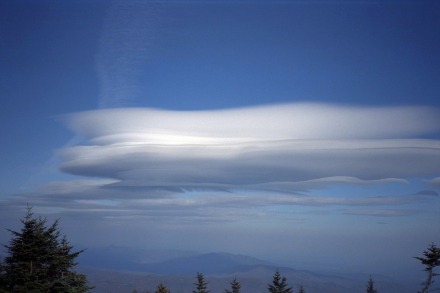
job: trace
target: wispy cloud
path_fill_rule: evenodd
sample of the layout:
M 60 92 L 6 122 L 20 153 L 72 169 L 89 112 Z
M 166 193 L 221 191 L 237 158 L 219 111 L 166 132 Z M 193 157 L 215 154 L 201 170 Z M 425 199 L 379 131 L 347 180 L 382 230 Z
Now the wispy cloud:
M 313 213 L 303 213 L 302 208 L 324 209 L 333 214 L 358 215 L 379 217 L 410 216 L 418 213 L 417 209 L 412 208 L 412 205 L 428 201 L 436 200 L 436 197 L 426 197 L 421 199 L 419 195 L 361 196 L 355 194 L 317 195 L 287 194 L 264 192 L 234 193 L 222 191 L 176 192 L 140 189 L 136 190 L 116 189 L 108 188 L 109 180 L 103 180 L 100 184 L 98 180 L 79 180 L 71 182 L 53 182 L 40 187 L 36 192 L 18 195 L 8 203 L 23 207 L 31 199 L 32 203 L 47 214 L 56 213 L 62 213 L 64 217 L 81 214 L 90 219 L 118 219 L 122 221 L 137 219 L 145 220 L 156 223 L 183 223 L 193 221 L 226 222 L 251 220 L 257 218 L 265 218 L 269 219 L 276 214 L 283 214 L 287 218 L 307 217 L 314 216 Z M 289 208 L 283 212 L 278 211 L 279 207 Z
M 389 217 L 401 217 L 413 215 L 419 212 L 421 211 L 419 211 L 406 209 L 403 210 L 399 209 L 357 209 L 359 210 L 354 210 L 346 211 L 345 213 L 349 215 L 365 216 L 380 217 L 384 218 Z
M 100 40 L 100 47 L 96 57 L 96 67 L 100 86 L 99 105 L 100 108 L 116 107 L 129 104 L 140 95 L 141 91 L 138 81 L 138 74 L 150 56 L 158 34 L 160 31 L 158 24 L 159 5 L 153 1 L 111 1 L 113 2 L 107 13 L 105 21 L 103 25 L 103 31 Z
M 416 193 L 416 195 L 432 196 L 437 196 L 439 195 L 437 191 L 431 190 L 422 190 Z

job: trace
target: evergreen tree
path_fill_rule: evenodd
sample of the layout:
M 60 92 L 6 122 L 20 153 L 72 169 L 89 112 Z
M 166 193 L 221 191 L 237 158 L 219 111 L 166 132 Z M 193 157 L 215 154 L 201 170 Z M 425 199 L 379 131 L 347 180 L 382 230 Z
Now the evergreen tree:
M 226 289 L 224 292 L 225 293 L 240 293 L 240 290 L 241 286 L 237 279 L 235 277 L 234 279 L 231 283 L 230 282 L 232 291 L 230 291 Z
M 160 283 L 157 287 L 156 291 L 154 292 L 157 293 L 170 293 L 170 291 L 164 284 Z
M 370 275 L 367 285 L 366 293 L 378 293 L 378 292 L 374 287 L 374 282 L 371 276 Z
M 305 289 L 304 289 L 303 285 L 301 285 L 298 292 L 301 293 L 306 293 Z
M 27 214 L 21 221 L 23 225 L 21 231 L 8 230 L 13 236 L 8 245 L 5 245 L 8 255 L 5 259 L 3 264 L 0 288 L 7 292 L 26 293 L 36 292 L 62 293 L 73 293 L 88 292 L 90 288 L 87 285 L 86 276 L 75 272 L 71 269 L 77 264 L 73 261 L 82 251 L 71 253 L 72 248 L 65 237 L 61 238 L 57 220 L 49 227 L 45 218 L 34 218 L 30 208 L 28 208 Z
M 6 288 L 6 285 L 5 272 L 3 263 L 0 262 L 0 293 L 5 293 L 7 292 L 5 288 Z
M 433 282 L 433 277 L 437 276 L 438 274 L 439 273 L 435 273 L 434 269 L 439 266 L 440 266 L 440 248 L 438 248 L 433 242 L 428 248 L 428 249 L 423 252 L 424 257 L 414 257 L 417 259 L 424 265 L 425 265 L 425 269 L 428 273 L 427 279 L 426 280 L 423 285 L 422 291 L 419 292 L 423 293 L 428 293 L 430 287 L 434 281 Z
M 268 289 L 270 293 L 292 293 L 292 289 L 291 287 L 287 287 L 287 281 L 285 277 L 281 277 L 279 271 L 276 271 L 273 277 L 272 284 L 268 284 Z
M 198 272 L 197 275 L 197 282 L 193 284 L 196 285 L 196 289 L 194 292 L 194 290 L 191 292 L 196 293 L 207 293 L 211 292 L 207 290 L 207 283 L 204 278 L 204 276 L 203 274 Z

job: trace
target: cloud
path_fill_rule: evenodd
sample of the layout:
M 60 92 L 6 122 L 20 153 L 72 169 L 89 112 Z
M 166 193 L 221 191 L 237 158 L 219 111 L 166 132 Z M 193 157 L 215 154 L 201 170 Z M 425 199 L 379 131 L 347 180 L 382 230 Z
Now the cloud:
M 60 195 L 77 194 L 90 191 L 102 186 L 116 182 L 116 180 L 106 179 L 81 179 L 83 180 L 60 181 L 56 181 L 50 182 L 40 186 L 36 189 L 41 193 L 48 195 Z
M 440 177 L 437 177 L 433 179 L 428 182 L 428 183 L 431 187 L 436 189 L 440 189 Z
M 282 104 L 238 109 L 209 111 L 169 111 L 143 108 L 99 110 L 66 115 L 66 122 L 78 138 L 77 143 L 58 150 L 61 171 L 80 176 L 77 180 L 48 182 L 29 192 L 16 195 L 8 201 L 8 205 L 22 208 L 30 203 L 46 213 L 62 213 L 63 217 L 77 217 L 101 219 L 139 219 L 180 223 L 195 221 L 236 221 L 257 218 L 273 217 L 283 209 L 284 216 L 292 218 L 299 211 L 323 209 L 341 214 L 341 208 L 351 208 L 346 214 L 372 216 L 388 216 L 413 215 L 410 211 L 423 210 L 437 197 L 420 196 L 416 191 L 424 189 L 413 185 L 415 178 L 433 178 L 428 183 L 432 189 L 438 180 L 440 144 L 438 140 L 425 138 L 439 130 L 438 110 L 419 107 L 362 108 L 316 104 Z M 404 207 L 408 209 L 404 212 L 391 212 Z
M 431 190 L 424 190 L 417 192 L 416 195 L 434 196 L 438 196 L 439 195 L 438 192 Z
M 361 139 L 381 139 L 415 137 L 440 131 L 438 114 L 440 110 L 427 107 L 359 107 L 339 106 L 324 104 L 302 103 L 292 103 L 254 107 L 204 111 L 173 111 L 145 108 L 122 108 L 84 112 L 70 115 L 68 119 L 70 127 L 77 133 L 93 138 L 93 143 L 100 144 L 109 144 L 121 142 L 161 144 L 190 144 L 241 143 L 251 141 L 270 141 L 294 139 L 304 140 Z
M 419 212 L 417 211 L 413 210 L 409 210 L 387 209 L 372 209 L 368 210 L 364 209 L 361 209 L 357 210 L 353 210 L 344 212 L 349 215 L 365 216 L 378 217 L 403 217 L 413 215 L 417 213 Z
M 440 144 L 438 140 L 421 138 L 422 136 L 440 131 L 440 113 L 438 109 L 419 107 L 360 108 L 319 104 L 283 104 L 237 109 L 209 111 L 171 111 L 141 108 L 101 110 L 73 114 L 67 117 L 67 123 L 76 134 L 84 138 L 83 144 L 61 149 L 59 153 L 62 160 L 61 170 L 71 174 L 117 180 L 111 186 L 115 188 L 144 188 L 180 191 L 197 189 L 220 190 L 255 189 L 294 192 L 315 186 L 338 183 L 362 184 L 392 182 L 406 183 L 404 178 L 430 176 L 440 173 Z
M 292 214 L 296 207 L 312 207 L 316 208 L 331 207 L 358 207 L 376 207 L 380 209 L 408 205 L 419 202 L 419 196 L 356 196 L 356 194 L 322 195 L 284 194 L 265 192 L 236 193 L 220 191 L 179 192 L 167 192 L 155 190 L 120 190 L 106 187 L 112 182 L 108 180 L 76 180 L 63 182 L 51 182 L 39 187 L 36 192 L 17 195 L 9 203 L 21 208 L 30 202 L 37 207 L 39 212 L 44 211 L 45 214 L 62 213 L 64 218 L 70 214 L 75 215 L 89 213 L 95 215 L 90 217 L 108 219 L 112 218 L 127 219 L 139 218 L 157 221 L 180 222 L 184 219 L 189 220 L 230 221 L 272 216 L 271 209 L 283 206 L 290 207 L 288 214 Z
M 292 182 L 274 182 L 264 183 L 252 185 L 248 185 L 247 188 L 254 189 L 272 190 L 275 191 L 286 192 L 294 190 L 299 191 L 306 191 L 310 189 L 324 188 L 325 187 L 337 184 L 352 185 L 362 185 L 366 186 L 371 185 L 379 185 L 392 183 L 405 184 L 409 183 L 406 179 L 392 178 L 387 178 L 375 180 L 363 180 L 358 178 L 347 176 L 333 176 L 331 177 L 320 178 L 302 181 Z
M 100 108 L 116 107 L 131 101 L 139 96 L 141 91 L 138 81 L 138 74 L 147 61 L 151 56 L 152 48 L 156 43 L 160 29 L 158 22 L 158 17 L 160 9 L 158 4 L 153 1 L 111 1 L 113 2 L 108 11 L 103 26 L 103 30 L 98 53 L 96 57 L 96 66 L 100 88 L 99 104 Z

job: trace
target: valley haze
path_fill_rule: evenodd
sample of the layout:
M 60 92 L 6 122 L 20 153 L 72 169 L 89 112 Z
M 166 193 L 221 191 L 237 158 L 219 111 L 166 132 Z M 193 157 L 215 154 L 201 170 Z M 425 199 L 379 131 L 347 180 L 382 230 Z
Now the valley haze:
M 130 292 L 134 287 L 139 291 L 154 290 L 159 283 L 163 283 L 173 292 L 192 292 L 194 288 L 195 276 L 202 271 L 208 283 L 208 289 L 212 292 L 221 292 L 230 287 L 230 283 L 235 277 L 240 283 L 242 293 L 261 292 L 267 291 L 267 285 L 271 282 L 274 272 L 278 271 L 287 278 L 289 284 L 296 292 L 302 284 L 311 293 L 323 292 L 363 292 L 370 274 L 351 272 L 339 272 L 327 269 L 321 272 L 294 268 L 286 266 L 281 266 L 274 263 L 248 256 L 225 253 L 199 253 L 187 251 L 134 249 L 126 247 L 110 246 L 87 250 L 79 259 L 81 263 L 80 270 L 88 275 L 96 293 L 107 292 Z M 409 276 L 405 279 L 397 279 L 379 274 L 373 274 L 376 288 L 382 292 L 398 293 L 416 292 L 423 277 Z

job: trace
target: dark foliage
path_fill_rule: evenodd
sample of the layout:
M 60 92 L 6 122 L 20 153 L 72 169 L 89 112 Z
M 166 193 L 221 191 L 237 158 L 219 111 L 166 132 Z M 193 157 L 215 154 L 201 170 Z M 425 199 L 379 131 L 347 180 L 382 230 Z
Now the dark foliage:
M 13 235 L 8 245 L 3 246 L 7 249 L 8 255 L 1 264 L 0 292 L 26 292 L 73 293 L 88 292 L 90 288 L 87 285 L 87 280 L 85 275 L 79 274 L 72 270 L 76 265 L 75 258 L 83 251 L 75 252 L 71 252 L 72 247 L 65 237 L 61 237 L 57 221 L 48 226 L 45 218 L 34 218 L 30 207 L 26 215 L 21 221 L 24 227 L 19 231 L 7 230 Z
M 374 282 L 371 276 L 370 276 L 369 280 L 368 280 L 366 292 L 369 293 L 378 293 L 378 292 L 374 287 Z
M 197 273 L 197 282 L 193 284 L 196 285 L 196 289 L 194 292 L 194 290 L 191 292 L 196 293 L 207 293 L 211 292 L 207 290 L 207 283 L 204 278 L 204 275 L 201 273 Z
M 292 293 L 292 289 L 291 287 L 287 287 L 287 281 L 285 277 L 281 277 L 279 271 L 276 271 L 273 277 L 272 284 L 268 284 L 268 291 L 271 293 Z
M 422 291 L 419 292 L 423 293 L 428 293 L 431 285 L 432 285 L 434 281 L 433 278 L 438 275 L 438 274 L 434 272 L 434 269 L 439 266 L 440 266 L 440 248 L 438 248 L 433 242 L 428 248 L 428 249 L 423 252 L 424 257 L 414 257 L 417 259 L 424 265 L 425 265 L 425 271 L 427 271 L 428 275 L 426 280 L 423 285 Z
M 170 293 L 170 291 L 164 284 L 160 283 L 157 287 L 155 293 Z
M 230 283 L 231 285 L 231 290 L 233 291 L 225 290 L 224 293 L 240 293 L 240 290 L 241 286 L 237 279 L 235 277 L 234 280 Z

